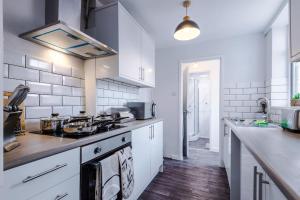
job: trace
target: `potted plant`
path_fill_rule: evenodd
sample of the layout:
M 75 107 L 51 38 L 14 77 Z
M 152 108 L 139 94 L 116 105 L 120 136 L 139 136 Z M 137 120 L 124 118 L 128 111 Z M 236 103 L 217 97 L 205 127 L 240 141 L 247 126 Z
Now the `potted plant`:
M 300 106 L 300 93 L 297 93 L 292 97 L 291 102 L 291 106 Z

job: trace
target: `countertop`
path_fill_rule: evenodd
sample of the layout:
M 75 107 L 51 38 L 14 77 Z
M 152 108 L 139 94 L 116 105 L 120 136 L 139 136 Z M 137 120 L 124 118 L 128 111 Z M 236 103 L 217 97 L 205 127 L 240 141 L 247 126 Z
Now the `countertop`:
M 272 179 L 288 199 L 300 200 L 300 134 L 297 134 L 286 131 L 279 127 L 277 128 L 268 128 L 246 127 L 239 127 L 230 121 L 225 118 L 225 123 L 230 127 L 234 133 L 239 139 L 253 155 L 266 172 Z
M 4 153 L 4 170 L 7 170 L 30 162 L 46 157 L 62 152 L 75 148 L 79 147 L 111 137 L 119 134 L 152 124 L 163 120 L 157 118 L 156 119 L 142 120 L 138 120 L 122 124 L 126 127 L 87 137 L 79 139 L 62 138 L 58 137 L 43 135 L 28 133 L 22 136 L 18 136 L 17 139 L 22 145 L 13 150 L 9 152 Z

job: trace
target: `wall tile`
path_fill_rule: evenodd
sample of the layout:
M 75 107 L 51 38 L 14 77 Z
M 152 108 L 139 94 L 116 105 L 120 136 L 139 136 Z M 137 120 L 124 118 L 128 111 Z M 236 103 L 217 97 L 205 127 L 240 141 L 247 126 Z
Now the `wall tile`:
M 6 47 L 4 50 L 4 54 L 3 59 L 4 57 L 4 63 L 11 64 L 13 65 L 25 67 L 25 65 L 26 59 L 24 54 L 19 52 L 8 50 Z
M 109 99 L 109 105 L 113 105 L 111 106 L 116 105 L 114 106 L 119 105 L 119 103 L 118 99 L 110 98 Z
M 257 101 L 243 101 L 243 106 L 258 106 Z
M 97 88 L 102 89 L 108 89 L 108 82 L 103 80 L 97 80 Z
M 121 84 L 118 86 L 118 90 L 121 92 L 126 92 L 126 86 Z
M 85 107 L 83 106 L 73 106 L 73 115 L 79 115 L 80 113 L 80 111 L 84 111 L 85 109 Z
M 72 116 L 73 114 L 73 110 L 72 106 L 54 106 L 53 109 L 53 113 L 59 113 L 60 116 Z
M 271 84 L 272 86 L 277 85 L 284 85 L 288 84 L 288 82 L 287 78 L 274 78 L 271 80 Z
M 3 90 L 6 91 L 11 92 L 20 84 L 21 84 L 25 85 L 25 81 L 19 80 L 17 80 L 5 78 L 3 80 Z
M 104 107 L 102 106 L 97 106 L 96 109 L 97 114 L 99 114 L 103 112 L 104 111 Z
M 265 94 L 266 92 L 266 88 L 257 88 L 258 91 L 256 92 L 260 94 Z
M 16 79 L 24 80 L 35 81 L 39 81 L 39 71 L 25 68 L 24 67 L 20 67 L 12 65 L 9 65 L 9 78 Z
M 102 106 L 110 105 L 109 104 L 109 99 L 107 98 L 97 98 L 97 105 Z
M 39 101 L 40 103 L 39 99 L 39 95 L 35 94 L 28 94 L 27 97 L 24 102 L 25 104 L 25 106 L 39 106 Z
M 230 89 L 223 89 L 223 94 L 230 94 Z
M 97 97 L 104 97 L 104 93 L 103 89 L 97 89 Z
M 118 89 L 118 84 L 117 84 L 113 82 L 109 82 L 109 89 L 112 90 L 117 91 Z
M 103 92 L 104 95 L 102 96 L 107 97 L 113 97 L 113 91 L 109 90 L 104 90 L 104 94 Z
M 242 116 L 243 114 L 243 119 L 255 119 L 255 113 L 243 113 Z
M 274 93 L 287 93 L 288 91 L 288 86 L 286 85 L 275 85 L 277 86 L 273 85 L 275 86 L 271 86 L 271 88 L 270 88 L 273 94 Z
M 26 119 L 25 122 L 25 126 L 27 131 L 39 131 L 40 129 L 40 119 Z
M 224 101 L 223 104 L 223 106 L 229 106 L 230 105 L 230 101 Z
M 26 81 L 26 85 L 30 87 L 30 93 L 43 94 L 51 94 L 51 86 L 50 84 L 42 83 L 34 82 Z
M 84 68 L 82 67 L 74 67 L 74 66 L 70 69 L 72 69 L 72 75 L 73 77 L 82 78 L 83 80 L 84 76 Z
M 230 94 L 243 94 L 243 89 L 230 89 Z
M 242 113 L 237 113 L 233 112 L 235 113 L 229 113 L 229 116 L 232 118 L 242 118 L 243 117 Z
M 262 94 L 252 94 L 251 96 L 251 100 L 258 100 L 258 99 L 263 97 L 266 95 Z
M 122 92 L 114 91 L 113 93 L 113 97 L 116 98 L 123 98 L 123 93 Z
M 260 107 L 251 107 L 251 112 L 256 113 L 256 112 L 260 112 L 261 111 Z
M 26 107 L 26 118 L 29 119 L 36 119 L 44 117 L 50 117 L 52 112 L 52 108 L 50 107 Z
M 81 85 L 81 80 L 77 78 L 71 77 L 63 76 L 63 85 L 69 86 L 80 87 Z
M 66 105 L 80 105 L 80 97 L 72 97 L 64 96 L 63 99 L 63 103 L 64 107 Z
M 236 108 L 234 107 L 224 107 L 223 111 L 224 110 L 226 112 L 235 112 L 236 110 Z
M 122 105 L 123 106 L 127 104 L 127 100 L 125 99 L 119 99 L 119 105 Z
M 237 88 L 250 88 L 251 84 L 250 81 L 248 82 L 237 82 Z
M 236 95 L 236 100 L 250 100 L 250 95 Z
M 247 88 L 243 90 L 243 93 L 246 94 L 256 94 L 258 92 L 257 88 Z
M 236 110 L 238 112 L 250 112 L 250 107 L 237 107 Z
M 53 66 L 53 73 L 64 75 L 69 76 L 71 76 L 72 72 L 71 74 L 71 67 L 69 66 L 67 66 L 55 64 Z
M 85 92 L 83 88 L 72 88 L 72 95 L 75 96 L 81 96 L 81 97 L 85 95 Z
M 28 68 L 37 69 L 39 70 L 51 72 L 52 70 L 52 63 L 50 63 L 46 61 L 36 58 L 30 56 L 26 56 L 26 67 Z
M 62 85 L 62 75 L 57 75 L 52 73 L 44 72 L 40 72 L 40 82 L 53 84 Z
M 224 83 L 224 88 L 236 88 L 237 86 L 238 85 L 234 82 L 226 81 L 226 83 Z
M 242 101 L 230 101 L 230 106 L 242 106 L 243 105 Z
M 45 95 L 44 95 L 40 95 L 40 105 L 43 106 L 52 106 L 50 105 L 57 106 L 62 105 L 62 96 Z
M 265 83 L 263 82 L 256 81 L 252 81 L 251 83 L 251 87 L 257 88 L 258 87 L 265 87 Z
M 3 77 L 7 78 L 9 75 L 8 64 L 3 64 Z
M 287 100 L 288 98 L 288 94 L 286 93 L 272 93 L 271 96 L 271 100 Z
M 236 95 L 224 95 L 224 100 L 235 100 L 236 99 Z M 124 93 L 123 95 L 125 95 Z
M 60 95 L 71 96 L 72 94 L 72 88 L 68 86 L 55 85 L 51 86 L 53 87 L 53 94 L 56 95 Z

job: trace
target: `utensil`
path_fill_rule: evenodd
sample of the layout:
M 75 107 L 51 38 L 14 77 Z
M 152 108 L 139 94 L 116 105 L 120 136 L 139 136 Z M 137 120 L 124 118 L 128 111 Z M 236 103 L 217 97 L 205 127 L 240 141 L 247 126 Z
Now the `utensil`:
M 63 127 L 67 121 L 68 119 L 60 117 L 59 118 L 59 113 L 52 113 L 50 118 L 42 118 L 40 121 L 40 126 L 43 133 L 48 134 L 57 133 L 61 133 Z

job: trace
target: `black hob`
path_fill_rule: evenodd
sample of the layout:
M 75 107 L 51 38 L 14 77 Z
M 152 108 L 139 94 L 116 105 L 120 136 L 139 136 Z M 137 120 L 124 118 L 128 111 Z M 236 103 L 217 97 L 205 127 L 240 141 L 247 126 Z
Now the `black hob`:
M 126 127 L 126 126 L 115 124 L 113 126 L 105 127 L 98 128 L 97 131 L 93 132 L 84 132 L 66 133 L 62 132 L 64 131 L 58 132 L 52 132 L 34 131 L 29 133 L 31 133 L 35 134 L 48 135 L 58 137 L 68 138 L 79 139 L 85 137 L 91 136 L 93 135 L 107 133 L 107 132 L 122 128 Z

